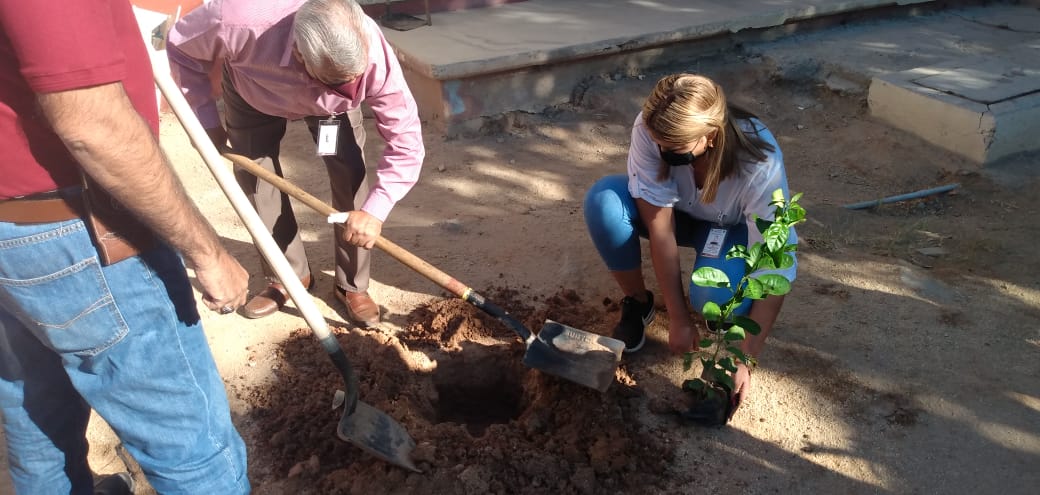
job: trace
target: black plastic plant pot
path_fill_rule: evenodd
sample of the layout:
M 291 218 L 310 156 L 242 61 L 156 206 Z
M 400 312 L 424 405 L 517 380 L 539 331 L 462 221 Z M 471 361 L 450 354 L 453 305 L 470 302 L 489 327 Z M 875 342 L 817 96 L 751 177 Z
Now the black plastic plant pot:
M 691 398 L 691 404 L 687 410 L 679 412 L 681 419 L 687 423 L 695 426 L 718 427 L 724 426 L 731 416 L 732 401 L 730 391 L 724 387 L 711 383 L 714 393 L 708 394 L 691 390 L 686 390 Z

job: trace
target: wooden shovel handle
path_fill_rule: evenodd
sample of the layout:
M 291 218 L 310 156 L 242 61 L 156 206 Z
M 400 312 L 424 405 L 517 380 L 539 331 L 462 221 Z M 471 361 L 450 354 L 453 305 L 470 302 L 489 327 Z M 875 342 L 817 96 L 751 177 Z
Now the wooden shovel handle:
M 460 298 L 466 299 L 471 289 L 464 284 L 408 251 L 379 235 L 374 245 L 388 254 L 392 257 Z M 338 211 L 326 203 L 308 193 L 294 184 L 272 172 L 265 169 L 246 156 L 226 152 L 221 155 L 231 161 L 234 165 L 243 169 L 274 186 L 283 192 L 296 199 L 323 215 L 327 216 Z

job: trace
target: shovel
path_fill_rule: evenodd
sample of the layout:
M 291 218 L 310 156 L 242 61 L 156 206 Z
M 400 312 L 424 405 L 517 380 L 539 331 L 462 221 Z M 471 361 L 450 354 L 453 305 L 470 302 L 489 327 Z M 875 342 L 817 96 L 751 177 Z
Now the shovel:
M 250 233 L 261 252 L 285 287 L 297 307 L 345 381 L 344 411 L 337 427 L 338 437 L 383 460 L 419 473 L 410 457 L 415 444 L 406 430 L 388 415 L 358 399 L 358 380 L 347 357 L 317 307 L 236 181 L 232 173 L 222 162 L 218 151 L 205 132 L 179 89 L 168 74 L 161 71 L 162 64 L 153 60 L 153 74 L 156 84 L 174 112 L 216 180 Z M 159 56 L 153 51 L 153 58 Z
M 519 321 L 477 292 L 399 246 L 380 236 L 376 239 L 375 246 L 410 268 L 469 303 L 504 323 L 522 339 L 527 347 L 523 362 L 527 366 L 603 392 L 613 383 L 615 374 L 624 346 L 622 341 L 577 329 L 548 319 L 539 333 L 535 335 Z M 340 214 L 335 209 L 281 177 L 261 167 L 246 157 L 229 153 L 222 155 L 239 167 L 270 183 L 280 190 L 326 216 Z

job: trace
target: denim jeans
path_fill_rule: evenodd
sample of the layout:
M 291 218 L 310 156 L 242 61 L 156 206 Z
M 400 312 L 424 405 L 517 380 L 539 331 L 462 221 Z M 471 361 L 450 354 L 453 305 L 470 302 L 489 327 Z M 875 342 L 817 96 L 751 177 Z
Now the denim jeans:
M 639 237 L 647 238 L 648 233 L 639 215 L 635 200 L 628 191 L 626 175 L 614 175 L 602 178 L 593 185 L 587 193 L 584 202 L 584 213 L 586 224 L 593 243 L 610 271 L 625 271 L 639 269 L 642 261 Z M 711 222 L 696 219 L 681 211 L 674 209 L 676 245 L 698 249 L 693 271 L 703 267 L 714 267 L 726 273 L 732 284 L 738 283 L 744 274 L 744 261 L 739 259 L 725 260 L 725 254 L 734 244 L 747 244 L 747 224 L 742 221 L 735 225 L 723 226 L 727 231 L 719 256 L 715 258 L 701 255 L 700 251 L 706 242 L 709 231 L 716 226 Z M 721 305 L 731 297 L 732 290 L 724 288 L 710 288 L 697 286 L 691 282 L 689 286 L 689 296 L 692 307 L 699 312 L 706 301 L 711 301 Z M 734 311 L 735 315 L 748 315 L 753 300 L 747 299 Z
M 13 480 L 18 494 L 92 494 L 85 430 L 91 407 L 111 426 L 158 492 L 166 494 L 248 494 L 245 445 L 231 422 L 226 393 L 201 326 L 189 280 L 180 257 L 166 245 L 107 267 L 101 266 L 82 220 L 40 224 L 0 223 L 0 400 Z

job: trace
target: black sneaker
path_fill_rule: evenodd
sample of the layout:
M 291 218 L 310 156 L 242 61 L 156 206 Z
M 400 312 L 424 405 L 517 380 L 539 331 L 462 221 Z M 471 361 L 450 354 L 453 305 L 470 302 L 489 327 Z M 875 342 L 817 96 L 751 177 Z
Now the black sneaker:
M 634 298 L 626 296 L 621 300 L 621 320 L 614 329 L 612 335 L 615 339 L 622 340 L 625 344 L 624 353 L 636 352 L 645 344 L 645 329 L 654 319 L 656 314 L 653 302 L 653 294 L 647 290 L 647 303 L 642 303 Z

